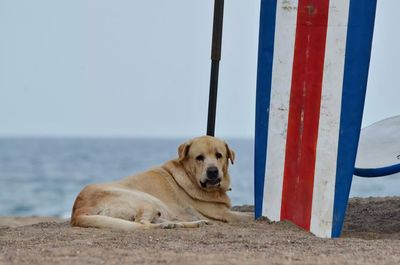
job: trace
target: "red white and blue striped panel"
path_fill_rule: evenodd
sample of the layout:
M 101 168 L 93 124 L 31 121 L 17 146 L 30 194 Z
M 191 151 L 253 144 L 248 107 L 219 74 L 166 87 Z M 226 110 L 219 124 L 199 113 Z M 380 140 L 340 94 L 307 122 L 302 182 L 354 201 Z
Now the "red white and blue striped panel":
M 274 221 L 289 220 L 320 237 L 335 237 L 340 235 L 353 173 L 365 96 L 376 4 L 376 0 L 262 0 L 261 7 L 256 113 L 255 172 L 255 193 L 256 217 L 265 216 Z

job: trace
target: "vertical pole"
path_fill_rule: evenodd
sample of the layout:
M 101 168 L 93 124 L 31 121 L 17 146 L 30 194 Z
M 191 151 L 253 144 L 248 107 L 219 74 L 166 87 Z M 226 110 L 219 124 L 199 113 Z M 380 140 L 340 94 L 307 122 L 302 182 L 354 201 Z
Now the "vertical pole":
M 214 7 L 213 32 L 212 40 L 211 61 L 212 59 L 211 68 L 210 82 L 209 103 L 208 112 L 207 131 L 207 135 L 214 136 L 215 130 L 215 119 L 216 115 L 217 95 L 218 83 L 219 67 L 219 63 L 221 56 L 222 33 L 223 23 L 223 18 L 224 0 L 215 0 Z

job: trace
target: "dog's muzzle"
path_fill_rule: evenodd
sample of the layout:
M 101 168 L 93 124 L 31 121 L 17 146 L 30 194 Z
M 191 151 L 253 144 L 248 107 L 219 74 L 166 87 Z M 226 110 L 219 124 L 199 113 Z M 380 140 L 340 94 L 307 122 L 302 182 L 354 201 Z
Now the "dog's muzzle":
M 202 187 L 204 188 L 208 187 L 212 187 L 219 186 L 221 181 L 221 179 L 219 176 L 219 171 L 217 167 L 209 167 L 207 170 L 206 175 L 207 173 L 207 178 L 204 182 L 200 182 Z

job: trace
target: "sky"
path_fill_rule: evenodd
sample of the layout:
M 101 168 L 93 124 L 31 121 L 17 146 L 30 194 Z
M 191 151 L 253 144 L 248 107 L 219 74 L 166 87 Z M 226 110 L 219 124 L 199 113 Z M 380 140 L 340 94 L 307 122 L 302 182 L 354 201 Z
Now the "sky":
M 210 54 L 213 8 L 213 0 L 108 0 L 70 0 L 66 1 L 44 0 L 0 0 L 0 136 L 104 137 L 191 137 L 205 134 L 206 130 L 210 67 Z M 225 2 L 223 38 L 216 125 L 216 136 L 223 137 L 250 138 L 254 136 L 254 127 L 258 32 L 260 1 L 231 0 Z M 399 92 L 400 60 L 400 35 L 398 13 L 400 0 L 379 0 L 378 4 L 364 117 L 363 126 L 400 114 Z

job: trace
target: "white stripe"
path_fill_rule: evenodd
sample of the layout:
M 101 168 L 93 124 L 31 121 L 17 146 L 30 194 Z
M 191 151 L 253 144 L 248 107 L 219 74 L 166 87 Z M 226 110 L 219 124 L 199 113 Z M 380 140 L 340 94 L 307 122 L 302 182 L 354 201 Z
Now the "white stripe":
M 266 163 L 266 171 L 264 187 L 263 209 L 262 212 L 263 216 L 267 216 L 272 221 L 280 221 L 283 179 L 286 141 L 291 83 L 293 64 L 298 0 L 278 0 L 277 4 L 273 62 L 271 94 L 270 103 L 269 116 L 267 158 Z
M 349 13 L 349 0 L 330 0 L 324 67 L 321 104 L 317 148 L 312 207 L 311 222 L 310 231 L 320 237 L 331 237 L 332 229 L 333 214 L 335 187 L 338 145 L 340 123 L 341 103 L 343 81 L 346 43 L 348 15 Z

